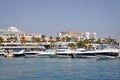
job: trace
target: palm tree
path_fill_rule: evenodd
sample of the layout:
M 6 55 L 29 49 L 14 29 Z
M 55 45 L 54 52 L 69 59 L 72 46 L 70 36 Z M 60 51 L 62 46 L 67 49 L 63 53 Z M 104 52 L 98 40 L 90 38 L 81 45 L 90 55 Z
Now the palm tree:
M 43 35 L 41 36 L 43 43 L 45 40 L 45 35 Z
M 9 37 L 8 39 L 7 37 L 7 42 L 11 42 Z
M 19 39 L 15 36 L 13 41 L 15 42 Z
M 60 37 L 56 37 L 56 41 L 59 42 L 60 41 Z
M 53 37 L 51 35 L 49 38 L 49 42 L 53 42 Z
M 55 46 L 54 41 L 52 36 L 50 36 L 49 39 L 50 44 L 50 48 L 54 48 Z
M 0 43 L 3 43 L 4 41 L 4 40 L 1 36 L 0 38 Z
M 17 41 L 17 37 L 11 37 L 13 36 L 7 38 L 8 43 L 9 42 L 16 42 Z
M 64 38 L 63 36 L 62 41 L 65 42 L 65 37 Z
M 24 38 L 26 37 L 21 37 L 21 43 L 23 44 L 27 42 L 28 41 Z
M 40 42 L 41 38 L 37 37 L 34 37 L 33 35 L 32 40 L 34 42 Z
M 40 42 L 41 38 L 37 37 L 35 37 L 35 42 Z
M 34 43 L 35 41 L 35 37 L 33 35 L 32 40 Z
M 71 40 L 71 38 L 67 36 L 66 37 L 66 42 L 72 41 Z

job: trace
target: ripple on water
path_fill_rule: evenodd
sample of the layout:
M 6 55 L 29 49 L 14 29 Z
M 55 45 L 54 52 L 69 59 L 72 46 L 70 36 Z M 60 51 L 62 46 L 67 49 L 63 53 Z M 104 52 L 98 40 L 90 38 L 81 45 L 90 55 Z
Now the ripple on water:
M 120 59 L 112 60 L 104 60 L 86 59 L 73 59 L 69 58 L 65 59 L 55 58 L 6 58 L 0 57 L 0 80 L 119 80 L 120 78 L 119 73 L 120 75 Z

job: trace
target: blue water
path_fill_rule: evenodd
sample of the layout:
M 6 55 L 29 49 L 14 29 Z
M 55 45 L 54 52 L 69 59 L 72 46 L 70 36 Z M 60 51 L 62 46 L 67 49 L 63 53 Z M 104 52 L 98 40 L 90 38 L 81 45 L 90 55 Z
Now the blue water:
M 8 58 L 0 57 L 0 80 L 120 80 L 120 59 L 110 60 L 105 60 L 87 59 L 75 59 L 67 58 L 68 59 L 61 58 L 63 59 L 57 58 Z

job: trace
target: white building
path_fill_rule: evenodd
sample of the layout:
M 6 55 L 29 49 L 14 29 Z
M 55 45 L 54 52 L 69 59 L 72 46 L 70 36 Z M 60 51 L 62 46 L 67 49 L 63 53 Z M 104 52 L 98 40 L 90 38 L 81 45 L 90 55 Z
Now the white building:
M 41 34 L 34 34 L 36 33 L 32 34 L 27 34 L 20 30 L 15 27 L 10 27 L 7 29 L 0 29 L 0 37 L 1 37 L 5 40 L 3 41 L 7 41 L 7 38 L 12 37 L 17 37 L 17 38 L 18 41 L 16 42 L 20 42 L 21 37 L 26 37 L 24 38 L 28 41 L 31 41 L 32 37 L 36 37 L 41 38 Z
M 17 40 L 20 41 L 19 35 L 24 33 L 25 32 L 21 31 L 15 27 L 10 27 L 7 29 L 0 29 L 0 37 L 3 37 L 6 41 L 6 39 L 11 36 L 15 36 L 19 39 Z
M 10 27 L 7 29 L 0 29 L 0 36 L 12 34 L 16 34 L 15 35 L 17 34 L 15 33 L 22 34 L 25 32 L 21 31 L 15 27 Z
M 85 32 L 84 37 L 84 38 L 89 39 L 90 39 L 90 33 L 89 32 Z
M 96 39 L 97 37 L 97 35 L 94 31 L 92 34 L 91 32 L 90 39 Z
M 91 33 L 89 32 L 85 32 L 83 35 L 85 39 L 96 39 L 97 38 L 97 34 L 95 32 Z
M 68 37 L 72 37 L 66 32 L 59 32 L 58 35 L 60 38 Z
M 20 34 L 20 38 L 24 37 L 27 41 L 32 41 L 33 36 L 34 37 L 39 38 L 41 38 L 41 34 L 34 34 L 36 33 L 32 34 L 28 34 L 24 33 L 25 34 Z
M 70 30 L 66 32 L 59 32 L 58 35 L 60 38 L 67 37 L 73 38 L 77 38 L 78 40 L 91 39 L 96 39 L 97 38 L 97 34 L 95 32 L 89 33 L 91 32 L 87 32 L 83 33 L 72 30 Z

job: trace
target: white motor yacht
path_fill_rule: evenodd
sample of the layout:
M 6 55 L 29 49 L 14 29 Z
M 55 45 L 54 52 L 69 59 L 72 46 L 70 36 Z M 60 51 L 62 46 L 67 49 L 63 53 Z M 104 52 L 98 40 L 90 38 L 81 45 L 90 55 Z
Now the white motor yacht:
M 34 50 L 36 51 L 26 51 L 23 53 L 25 56 L 26 57 L 48 57 L 48 58 L 56 56 L 55 55 L 55 51 L 38 51 Z
M 57 49 L 56 50 L 56 57 L 61 58 L 73 58 L 74 56 L 72 55 L 76 52 L 72 50 L 71 50 L 68 48 L 59 48 Z

